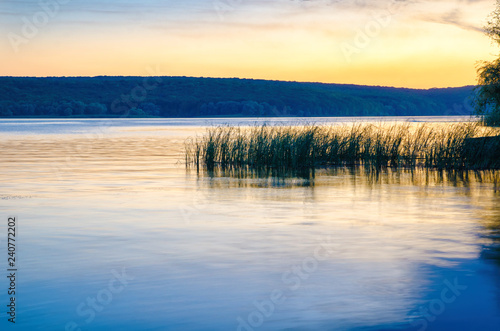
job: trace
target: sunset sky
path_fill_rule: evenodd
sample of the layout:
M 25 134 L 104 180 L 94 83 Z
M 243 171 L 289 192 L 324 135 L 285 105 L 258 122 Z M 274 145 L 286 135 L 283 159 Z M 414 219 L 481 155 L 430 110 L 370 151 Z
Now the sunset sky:
M 499 51 L 481 31 L 488 15 L 495 7 L 495 0 L 426 0 L 418 1 L 370 0 L 145 0 L 111 0 L 107 1 L 87 0 L 23 0 L 7 1 L 0 1 L 1 39 L 0 48 L 1 76 L 46 76 L 151 75 L 249 78 L 425 88 L 471 85 L 476 83 L 476 65 L 479 60 L 491 60 Z

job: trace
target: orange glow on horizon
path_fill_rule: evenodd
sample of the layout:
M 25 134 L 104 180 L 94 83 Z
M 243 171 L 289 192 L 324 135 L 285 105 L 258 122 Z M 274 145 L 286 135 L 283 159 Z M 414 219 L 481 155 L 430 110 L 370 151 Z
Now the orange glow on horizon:
M 107 25 L 71 26 L 64 28 L 56 22 L 40 31 L 36 37 L 20 45 L 16 53 L 5 37 L 0 47 L 0 58 L 3 64 L 0 76 L 144 76 L 153 75 L 207 77 L 227 77 L 348 84 L 389 86 L 415 88 L 452 87 L 476 84 L 476 64 L 482 60 L 491 60 L 498 50 L 480 30 L 469 27 L 468 22 L 458 24 L 446 24 L 430 18 L 422 18 L 423 12 L 402 12 L 378 23 L 370 14 L 336 12 L 330 15 L 310 10 L 303 14 L 290 14 L 281 21 L 267 22 L 241 18 L 235 14 L 220 22 L 215 19 L 207 23 L 170 25 L 146 24 L 137 26 Z M 480 25 L 491 9 L 491 5 L 480 4 L 474 14 Z M 14 24 L 10 32 L 19 30 Z M 160 69 L 151 73 L 150 67 Z

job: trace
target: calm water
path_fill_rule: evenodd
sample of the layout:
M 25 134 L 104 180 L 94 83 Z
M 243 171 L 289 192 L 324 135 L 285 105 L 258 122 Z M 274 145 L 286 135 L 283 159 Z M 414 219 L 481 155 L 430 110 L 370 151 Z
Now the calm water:
M 447 174 L 423 171 L 370 174 L 361 169 L 320 170 L 313 180 L 206 175 L 186 170 L 183 164 L 183 141 L 204 131 L 203 126 L 220 123 L 251 124 L 257 120 L 0 120 L 1 169 L 0 176 L 0 242 L 2 275 L 7 275 L 6 223 L 10 215 L 18 218 L 17 256 L 16 327 L 7 322 L 7 277 L 0 281 L 1 330 L 300 330 L 500 330 L 500 198 L 491 173 Z M 412 118 L 416 121 L 444 121 L 440 118 Z M 339 119 L 310 119 L 315 122 L 339 121 Z

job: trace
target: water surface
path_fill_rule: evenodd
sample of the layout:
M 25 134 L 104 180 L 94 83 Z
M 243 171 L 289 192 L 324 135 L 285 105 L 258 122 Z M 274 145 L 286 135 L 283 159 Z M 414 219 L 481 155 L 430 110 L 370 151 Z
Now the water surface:
M 18 217 L 18 310 L 16 330 L 64 330 L 76 325 L 83 330 L 468 330 L 498 330 L 500 326 L 500 253 L 498 249 L 500 222 L 500 194 L 495 192 L 494 173 L 445 174 L 433 171 L 386 171 L 376 174 L 360 169 L 321 169 L 314 178 L 273 178 L 187 171 L 183 163 L 183 144 L 187 138 L 202 133 L 206 125 L 229 123 L 245 125 L 255 123 L 255 119 L 158 120 L 154 119 L 80 120 L 0 120 L 1 182 L 0 200 L 1 230 L 5 239 L 7 216 Z M 2 329 L 13 329 L 3 316 L 0 323 Z M 444 121 L 436 118 L 412 118 L 416 121 Z M 2 303 L 8 299 L 5 290 L 0 290 Z M 321 119 L 321 123 L 336 122 L 340 119 Z M 0 286 L 7 290 L 6 277 Z M 276 123 L 293 119 L 274 119 Z

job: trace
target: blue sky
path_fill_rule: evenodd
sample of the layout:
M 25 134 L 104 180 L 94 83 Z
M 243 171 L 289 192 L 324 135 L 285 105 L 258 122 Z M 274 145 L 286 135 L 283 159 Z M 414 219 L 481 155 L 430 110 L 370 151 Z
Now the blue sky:
M 161 67 L 165 74 L 195 76 L 237 77 L 417 87 L 457 86 L 475 83 L 475 68 L 477 61 L 490 59 L 498 52 L 481 31 L 487 16 L 495 8 L 495 1 L 441 0 L 436 1 L 356 0 L 260 0 L 108 1 L 55 0 L 35 1 L 0 1 L 1 39 L 0 57 L 6 65 L 0 75 L 146 75 L 146 66 Z M 37 32 L 26 36 L 26 22 L 35 25 Z

